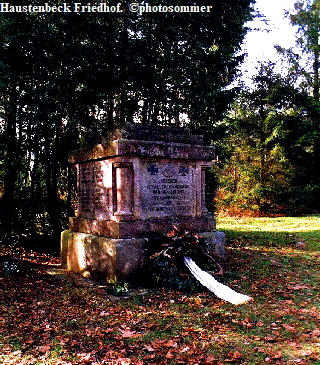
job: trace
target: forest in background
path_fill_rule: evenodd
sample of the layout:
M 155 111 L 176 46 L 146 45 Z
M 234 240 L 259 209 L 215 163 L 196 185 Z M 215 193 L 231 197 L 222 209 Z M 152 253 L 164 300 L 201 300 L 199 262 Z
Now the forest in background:
M 292 25 L 297 25 L 296 48 L 286 49 L 275 45 L 282 62 L 280 71 L 278 65 L 269 61 L 260 62 L 251 81 L 251 86 L 240 85 L 235 99 L 223 118 L 214 127 L 219 131 L 216 142 L 222 161 L 213 169 L 220 182 L 215 196 L 215 207 L 220 214 L 261 216 L 268 215 L 293 215 L 318 213 L 320 209 L 320 110 L 319 96 L 320 0 L 296 1 L 294 12 L 286 14 Z
M 88 144 L 97 143 L 113 129 L 134 121 L 142 124 L 187 127 L 193 134 L 204 134 L 206 143 L 217 145 L 220 160 L 207 183 L 208 194 L 211 198 L 217 187 L 217 176 L 220 180 L 214 205 L 221 212 L 254 212 L 258 214 L 282 213 L 295 214 L 319 210 L 320 180 L 319 158 L 320 153 L 319 128 L 319 1 L 314 1 L 311 6 L 299 2 L 291 19 L 300 29 L 299 45 L 305 56 L 310 58 L 305 67 L 300 64 L 301 57 L 292 50 L 278 49 L 288 60 L 288 66 L 282 74 L 274 74 L 272 65 L 265 62 L 257 72 L 252 88 L 233 86 L 238 74 L 238 68 L 245 56 L 238 53 L 248 28 L 244 25 L 254 16 L 253 0 L 213 1 L 213 10 L 209 13 L 154 13 L 140 15 L 136 13 L 0 13 L 1 54 L 0 61 L 1 174 L 3 183 L 0 204 L 1 232 L 2 240 L 39 235 L 59 235 L 66 226 L 68 213 L 68 152 Z M 200 0 L 197 5 L 208 4 Z M 176 5 L 170 0 L 168 5 Z

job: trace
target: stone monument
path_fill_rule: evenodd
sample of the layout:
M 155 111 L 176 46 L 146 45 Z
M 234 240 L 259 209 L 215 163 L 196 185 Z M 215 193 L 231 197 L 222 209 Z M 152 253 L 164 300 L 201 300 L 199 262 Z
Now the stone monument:
M 77 205 L 76 216 L 69 218 L 69 230 L 62 232 L 61 245 L 62 264 L 64 268 L 87 275 L 97 272 L 105 276 L 107 282 L 130 281 L 143 270 L 145 259 L 145 248 L 148 243 L 148 232 L 165 232 L 173 225 L 195 232 L 204 232 L 210 241 L 215 240 L 215 222 L 205 205 L 205 170 L 211 167 L 215 154 L 214 147 L 203 146 L 203 138 L 174 128 L 156 127 L 143 127 L 137 124 L 127 126 L 125 130 L 116 130 L 105 143 L 98 144 L 93 147 L 71 152 L 69 156 L 69 162 L 77 171 Z

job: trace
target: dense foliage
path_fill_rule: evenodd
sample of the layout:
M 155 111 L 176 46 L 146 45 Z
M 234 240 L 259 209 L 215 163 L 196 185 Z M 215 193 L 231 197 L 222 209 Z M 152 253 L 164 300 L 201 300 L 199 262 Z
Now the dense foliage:
M 141 15 L 129 12 L 123 2 L 124 13 L 0 13 L 1 42 L 0 47 L 0 99 L 2 152 L 3 196 L 1 200 L 2 229 L 8 233 L 14 232 L 20 235 L 59 233 L 64 226 L 67 213 L 67 155 L 69 151 L 97 141 L 115 127 L 131 121 L 152 124 L 188 124 L 192 131 L 205 132 L 209 140 L 212 126 L 225 110 L 233 95 L 233 91 L 226 88 L 233 80 L 243 56 L 236 56 L 246 31 L 243 23 L 251 17 L 253 0 L 222 1 L 211 0 L 213 10 L 209 13 L 150 13 Z M 201 0 L 197 5 L 209 4 Z M 27 1 L 21 1 L 18 5 L 26 5 Z
M 224 123 L 226 137 L 219 141 L 225 164 L 217 171 L 221 176 L 221 188 L 218 195 L 218 210 L 234 214 L 253 212 L 257 214 L 283 213 L 288 214 L 308 213 L 320 210 L 320 139 L 319 58 L 319 1 L 310 2 L 296 2 L 294 14 L 288 14 L 293 25 L 298 25 L 297 48 L 286 50 L 276 46 L 282 58 L 287 58 L 287 66 L 280 74 L 274 71 L 276 65 L 266 62 L 261 64 L 252 80 L 252 87 L 242 89 Z
M 280 54 L 288 58 L 288 67 L 281 75 L 274 73 L 272 64 L 262 64 L 253 81 L 254 87 L 238 89 L 227 87 L 237 76 L 237 67 L 244 58 L 238 52 L 247 29 L 243 24 L 252 17 L 251 0 L 231 1 L 210 1 L 214 9 L 208 13 L 130 13 L 123 2 L 123 13 L 0 13 L 1 51 L 0 62 L 1 182 L 0 212 L 2 235 L 10 240 L 37 234 L 59 234 L 66 224 L 66 217 L 73 213 L 67 209 L 68 181 L 67 156 L 69 151 L 98 141 L 115 127 L 131 122 L 149 124 L 185 126 L 195 133 L 204 133 L 206 142 L 213 141 L 218 145 L 222 163 L 217 169 L 221 185 L 216 204 L 221 211 L 254 211 L 260 214 L 312 212 L 319 211 L 320 192 L 319 55 L 319 1 L 306 2 L 300 1 L 295 4 L 295 14 L 288 14 L 293 25 L 298 25 L 297 45 L 301 51 L 277 48 Z M 206 193 L 210 204 L 217 181 L 215 174 L 211 174 Z M 231 104 L 233 108 L 225 119 L 225 112 Z
M 259 214 L 308 212 L 318 209 L 316 196 L 319 191 L 314 163 L 316 157 L 314 151 L 314 131 L 310 114 L 312 110 L 312 101 L 309 95 L 297 89 L 290 77 L 285 77 L 273 72 L 274 64 L 262 64 L 257 75 L 253 79 L 253 89 L 243 89 L 233 106 L 232 110 L 224 121 L 228 132 L 225 138 L 220 143 L 227 162 L 219 170 L 221 184 L 218 196 L 218 208 L 222 211 L 237 213 L 250 211 Z

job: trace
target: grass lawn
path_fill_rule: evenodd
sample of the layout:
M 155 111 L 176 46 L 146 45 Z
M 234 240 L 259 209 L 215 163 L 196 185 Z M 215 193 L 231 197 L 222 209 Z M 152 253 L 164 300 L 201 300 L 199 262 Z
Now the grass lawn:
M 26 250 L 21 253 L 21 271 L 14 275 L 6 275 L 3 269 L 0 273 L 2 319 L 0 333 L 0 363 L 9 364 L 219 364 L 320 364 L 320 296 L 319 292 L 320 244 L 320 216 L 302 217 L 256 218 L 217 218 L 217 229 L 226 233 L 228 258 L 227 271 L 220 280 L 235 290 L 253 297 L 255 301 L 239 306 L 235 306 L 219 299 L 206 290 L 192 295 L 164 290 L 134 289 L 128 298 L 113 297 L 107 294 L 105 288 L 71 273 L 63 272 L 59 267 L 60 259 Z M 2 248 L 2 254 L 7 253 L 8 248 Z

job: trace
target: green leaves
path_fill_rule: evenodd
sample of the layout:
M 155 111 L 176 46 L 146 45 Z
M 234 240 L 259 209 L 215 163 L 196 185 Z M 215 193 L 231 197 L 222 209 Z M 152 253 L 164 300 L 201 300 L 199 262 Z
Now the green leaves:
M 318 112 L 317 103 L 312 96 L 296 86 L 295 80 L 290 73 L 284 76 L 274 72 L 274 64 L 266 62 L 261 63 L 256 75 L 252 78 L 253 84 L 252 89 L 244 88 L 239 94 L 225 122 L 227 133 L 225 140 L 218 143 L 225 157 L 225 165 L 216 173 L 220 176 L 221 188 L 218 193 L 217 205 L 219 209 L 245 213 L 259 214 L 303 212 L 310 212 L 314 209 L 319 209 L 317 187 L 319 183 L 315 166 L 315 162 L 320 157 L 317 149 L 319 134 Z

